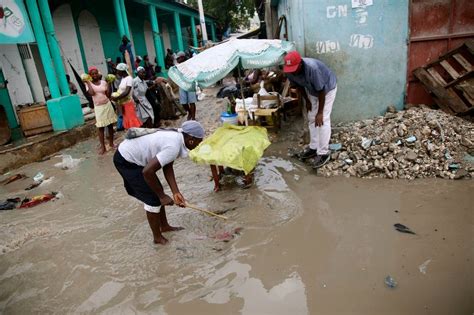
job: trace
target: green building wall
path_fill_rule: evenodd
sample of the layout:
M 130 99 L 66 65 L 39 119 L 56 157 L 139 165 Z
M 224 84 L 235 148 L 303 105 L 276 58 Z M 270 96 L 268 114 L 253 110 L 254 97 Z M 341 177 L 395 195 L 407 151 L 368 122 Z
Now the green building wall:
M 114 12 L 113 0 L 103 0 L 99 1 L 93 0 L 71 0 L 70 3 L 74 21 L 76 25 L 76 29 L 79 45 L 81 49 L 84 68 L 87 69 L 87 63 L 84 54 L 77 21 L 80 14 L 83 10 L 89 11 L 96 19 L 99 25 L 104 54 L 105 58 L 111 58 L 114 62 L 117 57 L 122 57 L 119 48 L 121 42 L 121 38 L 118 30 Z M 145 20 L 149 20 L 147 6 L 142 4 L 125 0 L 127 14 L 130 30 L 131 31 L 136 55 L 142 56 L 149 54 L 147 50 L 144 31 L 144 26 Z M 167 25 L 172 50 L 177 52 L 179 48 L 172 12 L 157 9 L 158 22 L 160 27 L 160 32 L 163 31 L 163 25 Z M 192 42 L 188 29 L 190 25 L 190 17 L 186 15 L 180 15 L 184 48 L 187 50 Z M 163 44 L 164 50 L 164 55 L 166 55 L 166 48 Z M 196 17 L 196 25 L 198 25 L 198 21 Z M 161 38 L 163 43 L 163 35 Z

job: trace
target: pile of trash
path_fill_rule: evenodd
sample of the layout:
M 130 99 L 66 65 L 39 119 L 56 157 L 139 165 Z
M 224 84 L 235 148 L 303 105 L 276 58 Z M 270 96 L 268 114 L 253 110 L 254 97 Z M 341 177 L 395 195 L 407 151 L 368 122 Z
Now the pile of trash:
M 450 115 L 438 110 L 433 110 L 425 106 L 420 106 L 397 112 L 394 107 L 390 106 L 385 115 L 371 119 L 349 123 L 340 124 L 333 128 L 333 134 L 331 140 L 331 162 L 319 169 L 318 173 L 327 176 L 341 175 L 363 177 L 400 178 L 407 179 L 438 177 L 449 179 L 457 179 L 467 177 L 474 177 L 474 124 L 461 118 Z

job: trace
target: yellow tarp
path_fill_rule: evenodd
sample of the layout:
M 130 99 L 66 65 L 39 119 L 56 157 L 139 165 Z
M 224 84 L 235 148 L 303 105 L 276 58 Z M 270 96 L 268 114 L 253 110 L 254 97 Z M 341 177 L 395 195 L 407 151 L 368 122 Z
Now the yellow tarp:
M 259 159 L 263 156 L 264 150 L 271 144 L 268 137 L 266 128 L 252 126 L 248 127 L 242 126 L 235 126 L 226 124 L 218 129 L 211 135 L 207 138 L 196 148 L 190 152 L 189 157 L 195 162 L 210 165 L 219 165 L 243 171 L 247 174 L 251 172 L 257 164 Z

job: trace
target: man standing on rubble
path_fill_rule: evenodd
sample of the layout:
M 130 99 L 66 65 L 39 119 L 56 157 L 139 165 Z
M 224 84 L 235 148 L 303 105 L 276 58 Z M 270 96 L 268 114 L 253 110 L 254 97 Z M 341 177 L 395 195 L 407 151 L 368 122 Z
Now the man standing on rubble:
M 311 58 L 302 58 L 297 51 L 291 51 L 284 57 L 284 71 L 291 82 L 299 87 L 302 95 L 306 102 L 306 107 L 308 111 L 308 117 L 310 136 L 310 144 L 299 156 L 304 160 L 314 158 L 312 165 L 313 169 L 319 168 L 326 164 L 330 159 L 329 143 L 331 135 L 331 124 L 330 117 L 337 90 L 336 76 L 324 63 L 319 60 Z

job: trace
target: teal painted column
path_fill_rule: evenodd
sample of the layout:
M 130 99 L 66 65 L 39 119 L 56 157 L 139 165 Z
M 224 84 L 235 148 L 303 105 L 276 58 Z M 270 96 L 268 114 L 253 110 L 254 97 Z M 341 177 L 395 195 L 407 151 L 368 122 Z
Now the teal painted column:
M 61 62 L 59 67 L 55 69 L 52 62 L 48 44 L 43 27 L 39 9 L 36 0 L 26 0 L 27 5 L 35 36 L 46 77 L 48 83 L 52 98 L 46 102 L 50 118 L 55 131 L 71 129 L 84 123 L 84 118 L 81 107 L 80 98 L 76 95 L 66 95 L 62 97 L 58 83 L 58 75 L 62 79 L 66 80 L 58 45 L 54 36 L 54 30 L 47 0 L 40 0 L 41 5 L 43 10 L 47 8 L 47 14 L 42 14 L 46 24 L 49 16 L 50 22 L 49 26 L 53 28 L 49 35 L 52 36 L 57 48 L 56 55 Z M 58 69 L 63 71 L 62 75 L 58 73 Z M 69 94 L 69 88 L 67 85 L 67 91 Z M 46 1 L 43 4 L 41 1 Z
M 123 24 L 124 31 L 128 39 L 131 40 L 130 33 L 130 32 L 126 10 L 124 0 L 119 0 L 120 2 L 121 12 Z
M 212 41 L 215 42 L 217 41 L 216 37 L 215 26 L 215 25 L 212 21 L 211 24 L 211 31 Z
M 57 76 L 59 86 L 62 96 L 66 96 L 70 95 L 70 91 L 68 81 L 67 83 L 66 75 L 59 45 L 56 38 L 53 20 L 51 14 L 50 9 L 48 4 L 48 0 L 39 0 L 39 6 L 43 20 L 46 37 L 49 45 L 50 51 Z
M 190 18 L 191 23 L 191 27 L 193 42 L 193 46 L 198 47 L 199 47 L 198 42 L 196 29 L 195 20 L 195 19 L 192 15 Z
M 159 32 L 159 26 L 157 18 L 156 9 L 154 6 L 150 5 L 148 6 L 150 18 L 153 37 L 157 60 L 159 65 L 162 69 L 163 71 L 165 68 L 164 57 L 164 53 Z
M 114 0 L 113 5 L 114 3 L 114 8 L 116 19 L 118 29 L 120 34 L 120 38 L 121 38 L 125 35 L 126 35 L 124 28 L 124 25 L 121 10 L 120 0 Z
M 38 6 L 37 5 L 36 0 L 26 0 L 26 2 L 30 17 L 38 48 L 45 73 L 51 95 L 52 98 L 57 98 L 61 97 L 61 95 L 57 80 L 56 75 L 49 50 L 41 19 Z
M 174 11 L 174 20 L 176 35 L 178 43 L 178 47 L 179 51 L 184 51 L 184 46 L 183 42 L 182 31 L 181 26 L 179 13 L 176 11 Z

